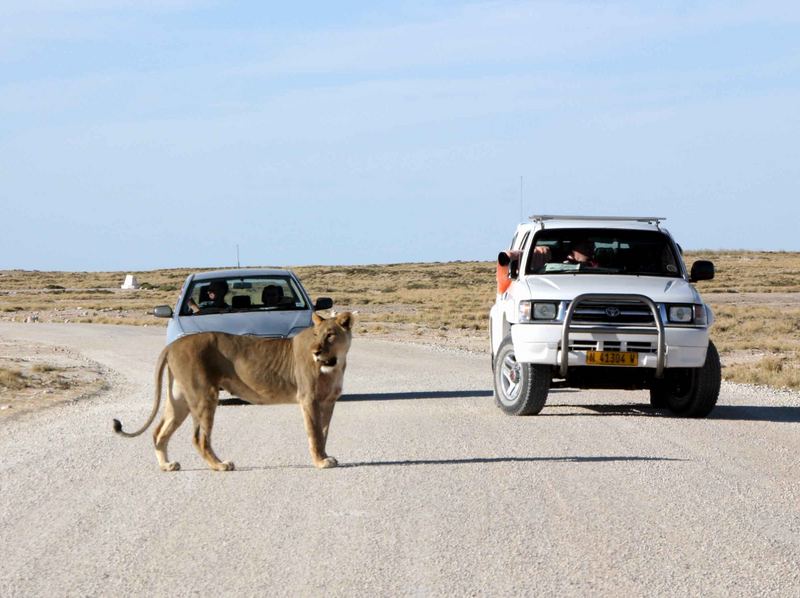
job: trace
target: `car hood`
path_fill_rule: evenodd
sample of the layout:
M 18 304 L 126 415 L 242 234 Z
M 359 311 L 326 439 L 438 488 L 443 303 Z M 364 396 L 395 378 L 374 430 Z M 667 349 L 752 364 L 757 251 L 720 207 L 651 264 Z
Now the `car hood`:
M 240 335 L 248 334 L 252 335 L 274 337 L 286 337 L 294 328 L 303 328 L 311 326 L 311 312 L 306 310 L 297 311 L 289 310 L 287 311 L 270 311 L 215 314 L 183 316 L 179 317 L 180 326 L 184 334 L 192 334 L 202 332 L 217 331 Z
M 655 302 L 686 303 L 701 303 L 700 295 L 693 286 L 682 278 L 622 275 L 576 274 L 560 274 L 556 275 L 540 275 L 527 277 L 527 285 L 532 299 L 570 300 L 578 295 L 588 293 L 637 294 L 646 296 Z

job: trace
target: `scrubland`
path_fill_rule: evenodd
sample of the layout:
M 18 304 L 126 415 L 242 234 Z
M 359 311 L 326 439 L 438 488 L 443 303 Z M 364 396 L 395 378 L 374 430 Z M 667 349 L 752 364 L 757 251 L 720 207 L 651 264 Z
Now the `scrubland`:
M 338 309 L 351 309 L 359 311 L 357 333 L 424 343 L 446 344 L 471 350 L 488 351 L 487 314 L 495 298 L 494 267 L 493 262 L 451 262 L 350 266 L 313 266 L 293 267 L 312 297 L 332 296 Z M 688 264 L 697 259 L 714 260 L 718 272 L 714 280 L 698 283 L 698 288 L 714 310 L 717 319 L 711 334 L 722 355 L 724 377 L 731 381 L 800 389 L 800 252 L 695 251 L 684 256 Z M 0 320 L 102 323 L 161 326 L 165 323 L 149 314 L 156 304 L 174 305 L 184 278 L 191 272 L 206 268 L 192 268 L 134 272 L 48 272 L 11 270 L 0 272 Z M 125 274 L 135 274 L 143 287 L 138 290 L 120 290 Z M 2 374 L 0 385 L 14 384 L 14 374 Z

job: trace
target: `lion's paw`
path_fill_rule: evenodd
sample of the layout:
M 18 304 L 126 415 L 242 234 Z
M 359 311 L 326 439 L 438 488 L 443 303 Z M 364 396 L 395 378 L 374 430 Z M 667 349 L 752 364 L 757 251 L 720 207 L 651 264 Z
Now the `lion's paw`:
M 179 471 L 181 467 L 179 462 L 169 462 L 160 466 L 161 470 L 166 472 L 175 471 Z
M 231 471 L 235 470 L 235 466 L 233 462 L 227 461 L 225 461 L 220 463 L 218 467 L 218 471 Z
M 320 469 L 333 468 L 337 466 L 338 462 L 336 458 L 329 456 L 324 459 L 315 463 L 316 467 Z

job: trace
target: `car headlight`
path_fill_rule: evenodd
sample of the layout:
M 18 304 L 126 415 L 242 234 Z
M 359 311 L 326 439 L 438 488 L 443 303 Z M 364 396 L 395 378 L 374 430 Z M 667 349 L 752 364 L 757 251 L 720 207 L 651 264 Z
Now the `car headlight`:
M 542 302 L 522 301 L 519 305 L 519 322 L 527 322 L 543 320 L 555 320 L 557 316 L 558 310 L 557 304 L 548 302 Z
M 704 304 L 695 304 L 693 305 L 673 305 L 668 307 L 668 320 L 672 323 L 692 324 L 703 326 L 707 324 L 707 314 Z

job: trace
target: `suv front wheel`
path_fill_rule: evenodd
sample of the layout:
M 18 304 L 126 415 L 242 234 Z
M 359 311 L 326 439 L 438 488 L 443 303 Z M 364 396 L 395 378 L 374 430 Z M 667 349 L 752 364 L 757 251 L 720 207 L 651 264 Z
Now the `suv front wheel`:
M 550 366 L 544 365 L 517 362 L 511 337 L 506 337 L 501 344 L 494 360 L 494 379 L 495 399 L 496 403 L 501 410 L 510 415 L 534 415 L 539 413 L 545 405 L 550 386 L 551 378 Z
M 650 390 L 651 405 L 658 408 L 665 407 L 677 416 L 699 418 L 706 417 L 712 410 L 716 404 L 720 390 L 721 382 L 721 367 L 718 353 L 713 342 L 709 341 L 706 359 L 704 365 L 698 368 L 667 369 L 663 380 Z

